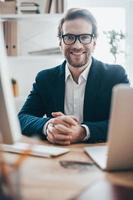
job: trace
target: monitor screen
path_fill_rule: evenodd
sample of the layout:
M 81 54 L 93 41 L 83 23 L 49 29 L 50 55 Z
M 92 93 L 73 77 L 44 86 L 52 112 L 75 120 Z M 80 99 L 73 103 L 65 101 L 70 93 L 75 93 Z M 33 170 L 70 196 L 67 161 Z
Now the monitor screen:
M 0 21 L 0 133 L 2 136 L 2 143 L 8 144 L 12 144 L 13 143 L 20 138 L 21 135 L 20 130 L 19 122 L 18 121 L 17 114 L 15 110 L 15 106 L 14 99 L 11 86 L 11 79 L 9 75 L 8 69 L 8 65 L 6 52 L 5 48 L 4 39 L 3 28 L 2 21 Z

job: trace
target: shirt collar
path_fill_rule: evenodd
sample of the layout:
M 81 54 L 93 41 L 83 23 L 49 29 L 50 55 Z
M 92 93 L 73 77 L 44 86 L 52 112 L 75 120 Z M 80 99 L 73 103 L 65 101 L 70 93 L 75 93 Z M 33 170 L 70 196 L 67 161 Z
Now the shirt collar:
M 84 79 L 85 80 L 87 80 L 88 75 L 92 62 L 92 57 L 89 63 L 88 63 L 85 69 L 80 75 L 79 80 L 80 78 L 80 77 Z M 65 74 L 65 82 L 66 82 L 68 78 L 72 78 L 72 76 L 68 66 L 68 64 L 66 61 Z

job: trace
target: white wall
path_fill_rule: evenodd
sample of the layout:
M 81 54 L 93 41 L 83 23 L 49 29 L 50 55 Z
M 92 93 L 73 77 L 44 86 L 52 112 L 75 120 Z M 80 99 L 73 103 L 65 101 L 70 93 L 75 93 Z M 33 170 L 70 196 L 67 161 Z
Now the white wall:
M 127 33 L 127 39 L 126 43 L 127 53 L 127 68 L 128 72 L 131 82 L 132 86 L 133 84 L 133 0 L 129 0 L 131 1 L 127 3 L 126 8 L 126 13 L 127 19 L 126 17 Z
M 96 6 L 102 7 L 105 6 L 103 7 L 108 6 L 114 7 L 119 6 L 117 7 L 121 6 L 124 6 L 128 3 L 132 2 L 133 0 L 81 0 L 83 1 L 79 0 L 67 0 L 66 8 L 77 7 L 87 7 L 91 6 L 89 7 Z
M 28 51 L 32 49 L 33 50 L 44 48 L 53 47 L 58 46 L 57 27 L 59 20 L 62 16 L 56 17 L 58 16 L 52 17 L 48 16 L 46 21 L 44 18 L 44 25 L 38 21 L 36 26 L 34 26 L 32 21 L 30 25 L 29 22 L 25 22 L 21 21 L 20 23 L 21 27 L 23 31 L 20 31 L 19 36 L 20 40 L 18 41 L 19 45 L 19 54 L 23 57 L 13 58 L 9 59 L 10 68 L 9 66 L 10 72 L 12 77 L 18 80 L 20 91 L 20 95 L 24 96 L 28 94 L 31 88 L 37 73 L 38 72 L 43 69 L 49 68 L 61 63 L 63 60 L 63 56 L 52 56 L 54 55 L 49 56 L 29 58 L 27 57 L 24 58 L 23 55 L 26 56 Z M 78 7 L 101 6 L 123 6 L 126 10 L 126 24 L 127 36 L 126 40 L 127 58 L 126 56 L 127 69 L 130 79 L 133 80 L 133 69 L 132 65 L 133 61 L 133 26 L 132 22 L 133 16 L 133 0 L 81 0 L 67 0 L 67 5 L 66 3 L 67 8 L 74 7 Z M 33 37 L 31 37 L 30 32 L 31 32 Z M 28 42 L 29 39 L 29 44 Z
M 15 59 L 11 58 L 8 60 L 9 64 L 9 69 L 11 76 L 12 77 L 14 78 L 18 81 L 19 87 L 20 96 L 27 96 L 29 93 L 32 87 L 32 83 L 33 83 L 38 72 L 44 69 L 50 68 L 55 66 L 59 64 L 63 61 L 63 57 L 61 56 L 56 56 L 51 55 L 53 56 L 47 56 L 41 57 L 43 56 L 36 58 L 20 58 L 13 60 Z
M 81 0 L 67 0 L 67 8 L 76 7 L 83 7 L 87 8 L 92 7 L 121 7 L 125 9 L 126 13 L 126 28 L 125 26 L 126 34 L 126 57 L 125 64 L 128 75 L 132 84 L 133 84 L 133 19 L 133 0 Z
M 43 49 L 45 49 L 53 47 L 57 47 L 58 45 L 57 29 L 59 21 L 62 15 L 54 15 L 50 16 L 46 15 L 47 16 L 43 16 L 39 19 L 38 20 L 34 18 L 35 19 L 30 18 L 25 20 L 18 20 L 17 26 L 18 28 L 18 56 L 30 55 L 28 53 L 28 52 L 35 51 Z
M 63 61 L 63 56 L 59 54 L 55 55 L 50 55 L 32 56 L 28 54 L 28 52 L 46 49 L 48 48 L 57 47 L 59 42 L 57 36 L 57 28 L 61 15 L 54 15 L 50 16 L 43 16 L 40 18 L 36 20 L 30 19 L 32 18 L 18 20 L 18 56 L 14 57 L 8 57 L 9 69 L 11 76 L 17 80 L 19 85 L 20 96 L 24 96 L 28 94 L 32 87 L 32 83 L 33 83 L 37 73 L 42 70 L 48 68 L 53 67 L 59 64 Z

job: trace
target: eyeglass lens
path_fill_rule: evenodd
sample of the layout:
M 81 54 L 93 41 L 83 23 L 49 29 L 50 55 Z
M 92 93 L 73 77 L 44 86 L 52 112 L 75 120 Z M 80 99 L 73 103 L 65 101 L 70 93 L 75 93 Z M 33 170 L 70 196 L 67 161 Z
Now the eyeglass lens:
M 63 40 L 65 44 L 69 45 L 70 44 L 74 44 L 75 43 L 77 39 L 83 44 L 87 44 L 91 43 L 93 35 L 91 34 L 83 34 L 79 35 L 69 34 L 65 34 L 67 35 L 62 35 Z

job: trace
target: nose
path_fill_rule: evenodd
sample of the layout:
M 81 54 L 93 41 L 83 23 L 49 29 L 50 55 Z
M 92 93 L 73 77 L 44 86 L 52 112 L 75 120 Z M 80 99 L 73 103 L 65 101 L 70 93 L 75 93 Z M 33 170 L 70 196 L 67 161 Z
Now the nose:
M 83 47 L 83 44 L 79 41 L 78 37 L 73 45 L 75 48 L 79 48 Z

